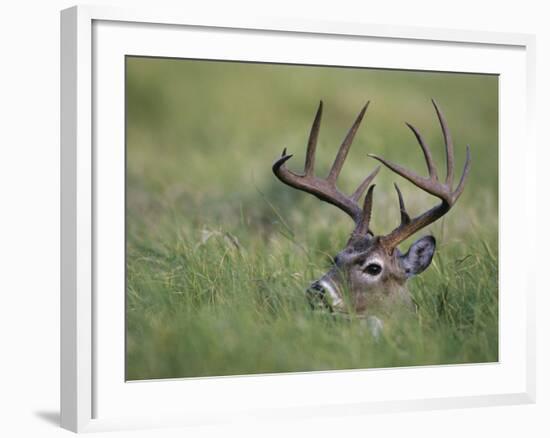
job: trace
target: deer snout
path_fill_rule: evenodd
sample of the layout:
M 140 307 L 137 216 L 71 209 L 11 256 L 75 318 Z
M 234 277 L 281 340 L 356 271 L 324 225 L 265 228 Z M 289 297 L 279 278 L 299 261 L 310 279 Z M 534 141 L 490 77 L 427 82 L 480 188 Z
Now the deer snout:
M 328 279 L 323 278 L 312 283 L 307 290 L 306 295 L 312 309 L 328 309 L 332 311 L 336 308 L 340 307 L 343 303 L 338 290 L 337 286 L 333 284 L 333 282 Z

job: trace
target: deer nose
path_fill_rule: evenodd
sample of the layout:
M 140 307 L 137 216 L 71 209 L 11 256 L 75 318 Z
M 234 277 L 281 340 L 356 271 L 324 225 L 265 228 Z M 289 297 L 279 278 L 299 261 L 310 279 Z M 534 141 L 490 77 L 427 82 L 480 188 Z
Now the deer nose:
M 313 309 L 320 308 L 328 309 L 332 311 L 341 307 L 343 302 L 339 292 L 339 288 L 328 278 L 325 277 L 320 280 L 313 282 L 307 290 L 307 294 L 310 304 Z
M 314 281 L 309 287 L 306 291 L 307 298 L 310 305 L 313 310 L 318 309 L 325 309 L 329 307 L 326 299 L 327 295 L 327 291 L 323 285 L 321 281 Z

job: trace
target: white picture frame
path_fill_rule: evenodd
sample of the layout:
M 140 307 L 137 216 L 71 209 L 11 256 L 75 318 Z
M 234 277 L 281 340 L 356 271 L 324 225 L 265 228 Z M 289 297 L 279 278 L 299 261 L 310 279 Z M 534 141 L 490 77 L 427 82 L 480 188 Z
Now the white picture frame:
M 533 115 L 535 38 L 531 35 L 383 26 L 361 23 L 313 22 L 283 19 L 245 17 L 230 20 L 212 15 L 205 17 L 151 10 L 137 11 L 103 7 L 77 6 L 61 12 L 61 267 L 61 426 L 76 432 L 196 424 L 252 419 L 291 418 L 321 415 L 363 414 L 371 412 L 530 403 L 535 399 L 534 303 L 535 275 L 527 265 L 517 268 L 514 278 L 507 277 L 511 251 L 535 247 L 536 215 L 509 205 L 508 196 L 534 206 L 535 187 L 534 160 Z M 123 114 L 120 107 L 124 79 L 120 69 L 126 54 L 276 62 L 280 61 L 325 64 L 330 56 L 332 64 L 453 71 L 476 71 L 501 75 L 500 124 L 500 217 L 500 283 L 519 292 L 514 296 L 503 291 L 500 313 L 501 360 L 496 364 L 368 370 L 338 372 L 174 380 L 158 382 L 126 383 L 123 378 L 123 325 L 120 257 L 123 253 L 124 225 L 120 221 L 121 192 L 104 187 L 123 187 Z M 351 60 L 345 48 L 362 44 L 381 45 L 374 60 Z M 513 239 L 513 229 L 519 223 L 526 231 L 521 242 Z M 522 157 L 512 155 L 511 145 L 521 139 Z M 216 43 L 223 33 L 228 42 L 221 53 Z M 286 396 L 288 388 L 301 388 L 291 402 Z M 112 302 L 100 293 L 108 288 L 115 291 Z M 367 384 L 370 391 L 349 391 Z M 310 59 L 304 59 L 300 48 L 309 50 Z M 292 43 L 296 51 L 281 48 Z M 193 45 L 180 44 L 191 37 Z M 114 216 L 104 217 L 105 211 L 113 212 Z M 323 51 L 314 49 L 322 41 Z M 108 266 L 119 267 L 110 273 Z

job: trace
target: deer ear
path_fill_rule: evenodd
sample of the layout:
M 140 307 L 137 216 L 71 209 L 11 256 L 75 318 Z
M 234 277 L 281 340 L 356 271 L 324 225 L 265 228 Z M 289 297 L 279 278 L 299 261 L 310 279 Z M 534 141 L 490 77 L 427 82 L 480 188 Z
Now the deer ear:
M 403 255 L 399 255 L 399 259 L 407 277 L 410 277 L 418 274 L 424 271 L 430 264 L 435 251 L 436 241 L 433 236 L 424 236 L 412 244 L 407 253 Z

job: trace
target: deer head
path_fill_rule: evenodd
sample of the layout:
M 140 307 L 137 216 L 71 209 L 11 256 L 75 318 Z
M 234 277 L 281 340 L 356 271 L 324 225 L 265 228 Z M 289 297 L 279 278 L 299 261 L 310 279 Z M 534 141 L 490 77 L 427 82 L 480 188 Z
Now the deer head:
M 335 185 L 356 133 L 368 107 L 368 103 L 363 107 L 341 145 L 327 177 L 322 179 L 314 175 L 315 153 L 323 106 L 321 101 L 309 135 L 304 171 L 301 176 L 289 170 L 284 164 L 293 156 L 283 151 L 282 156 L 272 165 L 273 172 L 282 182 L 294 188 L 312 194 L 321 200 L 334 205 L 351 217 L 356 224 L 345 247 L 334 257 L 331 269 L 318 280 L 313 282 L 306 293 L 312 307 L 327 307 L 331 312 L 352 313 L 359 315 L 393 311 L 397 307 L 414 308 L 406 283 L 409 278 L 424 271 L 430 264 L 435 251 L 436 241 L 432 236 L 424 236 L 413 243 L 405 254 L 398 249 L 399 244 L 423 228 L 438 220 L 450 210 L 463 192 L 470 167 L 470 152 L 468 146 L 466 161 L 458 187 L 453 190 L 454 170 L 454 158 L 453 143 L 444 117 L 436 102 L 432 100 L 443 133 L 446 155 L 447 172 L 444 182 L 440 181 L 429 149 L 419 132 L 410 124 L 406 124 L 415 136 L 422 150 L 428 169 L 428 177 L 422 177 L 400 166 L 375 155 L 369 155 L 422 190 L 438 198 L 441 202 L 417 217 L 411 218 L 407 212 L 399 186 L 395 184 L 400 210 L 400 224 L 387 235 L 377 235 L 371 230 L 370 225 L 374 187 L 371 183 L 381 168 L 375 168 L 350 196 L 344 195 Z M 358 202 L 366 189 L 367 193 L 361 208 Z

